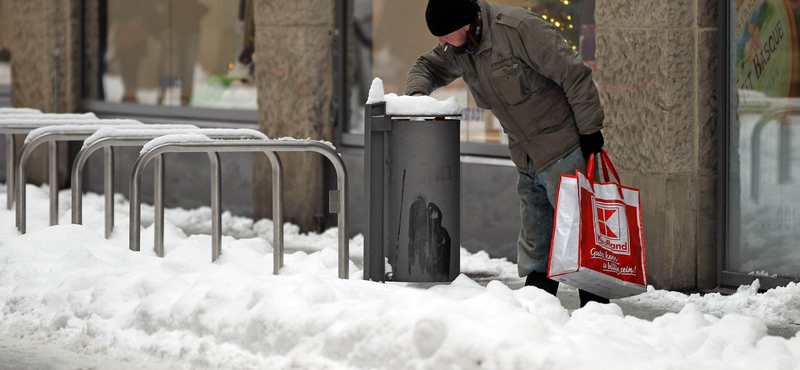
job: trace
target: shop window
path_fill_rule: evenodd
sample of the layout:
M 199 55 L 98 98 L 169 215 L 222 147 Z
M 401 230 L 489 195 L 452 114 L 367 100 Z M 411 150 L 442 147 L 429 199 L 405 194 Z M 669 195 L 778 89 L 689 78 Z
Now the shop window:
M 0 86 L 10 86 L 11 82 L 11 76 L 10 61 L 11 55 L 10 48 L 10 43 L 12 35 L 12 26 L 10 10 L 12 0 L 0 0 Z
M 728 246 L 725 255 L 725 270 L 743 274 L 763 276 L 794 278 L 800 277 L 800 162 L 800 58 L 798 54 L 800 30 L 800 2 L 779 0 L 739 0 L 730 14 L 729 64 L 731 72 L 735 74 L 735 86 L 730 86 L 732 102 L 728 128 L 729 142 L 728 161 L 729 201 Z
M 106 0 L 104 4 L 105 18 L 100 24 L 100 32 L 104 32 L 99 49 L 102 65 L 98 90 L 88 98 L 108 102 L 132 103 L 141 105 L 182 106 L 227 109 L 257 109 L 257 103 L 254 79 L 254 41 L 253 0 L 152 0 L 144 2 L 125 0 Z
M 349 133 L 364 133 L 364 108 L 369 88 L 374 77 L 378 77 L 383 80 L 386 93 L 403 94 L 407 72 L 418 57 L 437 45 L 437 39 L 429 33 L 424 17 L 425 10 L 428 0 L 354 0 L 354 19 L 356 58 L 356 82 L 352 89 L 352 112 Z M 586 64 L 594 68 L 594 0 L 491 0 L 492 3 L 523 7 L 533 11 L 551 21 L 561 33 L 563 38 L 576 49 L 580 51 Z M 449 85 L 434 92 L 432 96 L 442 100 L 454 95 L 463 109 L 461 135 L 462 141 L 493 143 L 505 143 L 507 140 L 498 121 L 490 112 L 477 107 L 463 80 L 459 79 Z

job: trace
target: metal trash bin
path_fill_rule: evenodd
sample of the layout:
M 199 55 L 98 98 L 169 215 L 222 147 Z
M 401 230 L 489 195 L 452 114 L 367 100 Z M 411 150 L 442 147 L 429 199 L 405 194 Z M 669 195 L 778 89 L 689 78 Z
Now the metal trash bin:
M 364 279 L 378 281 L 433 282 L 446 282 L 454 280 L 460 272 L 460 120 L 450 116 L 446 119 L 386 115 L 385 103 L 367 104 L 365 140 L 365 185 L 368 219 L 364 250 Z M 388 259 L 393 271 L 388 275 L 385 270 L 384 258 Z

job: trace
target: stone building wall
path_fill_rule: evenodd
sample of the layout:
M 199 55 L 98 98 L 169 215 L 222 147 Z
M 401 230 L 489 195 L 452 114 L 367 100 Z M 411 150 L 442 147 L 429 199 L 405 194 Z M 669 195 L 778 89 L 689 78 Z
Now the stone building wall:
M 80 101 L 80 29 L 79 4 L 78 0 L 31 0 L 27 1 L 13 1 L 11 9 L 14 24 L 11 46 L 12 91 L 11 106 L 35 108 L 45 112 L 71 113 L 77 109 Z M 41 183 L 46 181 L 45 151 L 39 148 L 31 158 L 28 174 L 30 182 Z M 59 184 L 65 184 L 68 177 L 66 166 L 66 145 L 59 143 Z M 17 146 L 21 148 L 22 138 L 17 137 Z
M 598 0 L 596 4 L 597 42 L 597 81 L 606 113 L 604 134 L 607 140 L 607 149 L 625 183 L 640 188 L 644 212 L 643 218 L 650 283 L 658 288 L 677 289 L 711 288 L 716 285 L 717 252 L 716 227 L 717 184 L 716 125 L 717 2 L 713 0 Z
M 258 93 L 258 118 L 260 130 L 272 138 L 286 137 L 320 139 L 332 141 L 333 133 L 329 120 L 329 108 L 333 93 L 331 49 L 335 40 L 329 31 L 335 29 L 334 0 L 255 0 L 256 44 L 255 70 Z M 323 204 L 322 158 L 317 154 L 288 153 L 280 155 L 284 169 L 284 209 L 285 221 L 300 225 L 305 231 L 317 229 L 317 217 L 327 214 L 327 204 Z M 261 155 L 255 155 L 254 160 L 254 217 L 272 217 L 271 172 L 269 162 Z

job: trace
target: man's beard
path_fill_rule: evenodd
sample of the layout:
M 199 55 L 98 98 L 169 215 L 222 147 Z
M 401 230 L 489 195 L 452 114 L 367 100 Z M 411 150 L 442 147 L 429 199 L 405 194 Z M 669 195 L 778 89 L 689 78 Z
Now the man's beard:
M 468 43 L 466 42 L 459 46 L 458 47 L 450 45 L 450 47 L 453 51 L 455 54 L 460 55 L 466 54 L 468 50 Z
M 464 43 L 460 46 L 456 47 L 451 45 L 450 46 L 455 54 L 460 55 L 470 53 L 474 53 L 478 48 L 481 42 L 477 38 L 474 33 L 473 29 L 466 33 L 466 39 Z

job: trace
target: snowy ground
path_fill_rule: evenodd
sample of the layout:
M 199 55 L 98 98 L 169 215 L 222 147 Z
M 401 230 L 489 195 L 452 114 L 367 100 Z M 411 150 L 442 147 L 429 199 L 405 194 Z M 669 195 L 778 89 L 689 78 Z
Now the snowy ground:
M 337 279 L 336 229 L 320 234 L 300 234 L 296 226 L 285 224 L 287 253 L 280 275 L 272 275 L 271 220 L 257 221 L 226 216 L 222 258 L 211 264 L 210 237 L 195 234 L 209 229 L 210 210 L 168 210 L 166 256 L 162 260 L 152 252 L 152 228 L 143 231 L 142 253 L 127 250 L 127 202 L 118 195 L 115 233 L 109 241 L 102 237 L 102 196 L 89 193 L 84 199 L 84 226 L 68 225 L 69 193 L 61 192 L 61 226 L 47 227 L 47 189 L 28 186 L 28 235 L 15 232 L 13 212 L 0 211 L 0 368 L 277 369 L 800 369 L 800 335 L 789 339 L 767 335 L 767 325 L 800 325 L 800 286 L 794 284 L 757 294 L 757 285 L 742 288 L 732 296 L 684 294 L 653 289 L 644 294 L 607 305 L 593 304 L 570 312 L 554 297 L 532 287 L 514 289 L 522 284 L 512 263 L 462 251 L 462 275 L 451 284 L 424 289 L 399 283 L 379 284 L 361 280 L 362 238 L 351 239 L 350 280 Z M 648 305 L 674 311 L 649 321 L 626 315 L 620 307 L 627 304 Z M 152 209 L 144 209 L 143 221 L 152 222 Z M 467 276 L 481 276 L 480 283 Z

